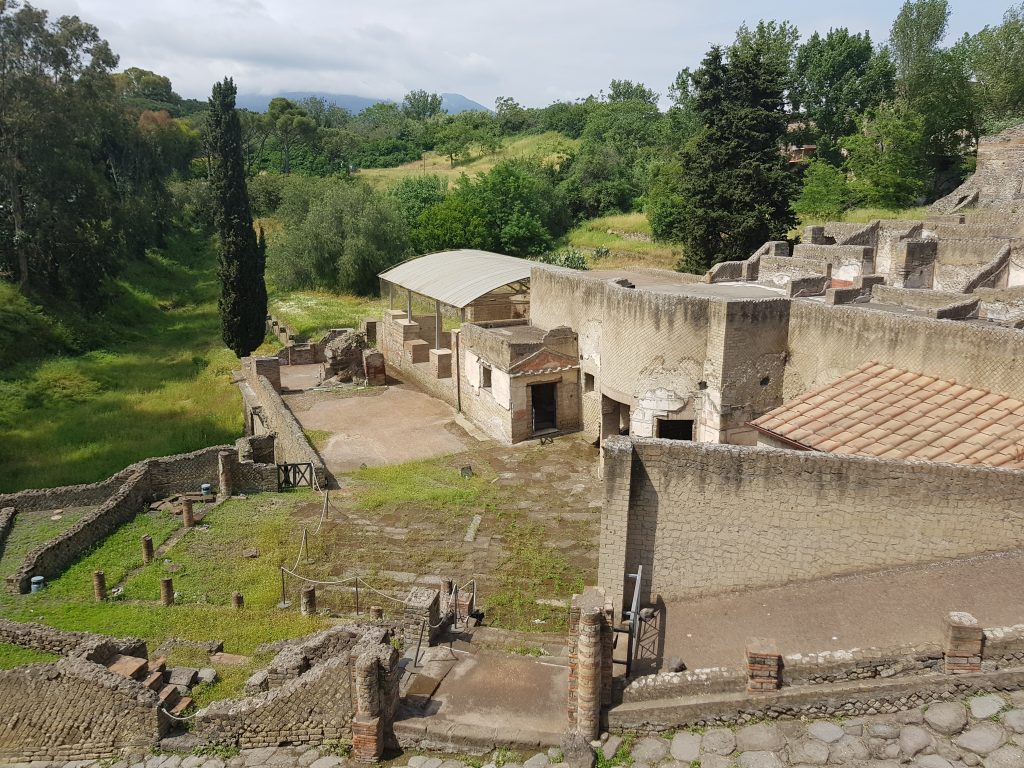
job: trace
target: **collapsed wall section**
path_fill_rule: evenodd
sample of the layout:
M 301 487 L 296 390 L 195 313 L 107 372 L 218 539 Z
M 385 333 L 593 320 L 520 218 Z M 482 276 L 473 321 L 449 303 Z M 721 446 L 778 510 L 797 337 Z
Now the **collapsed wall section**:
M 598 580 L 618 609 L 622 606 L 626 574 L 643 565 L 642 598 L 648 602 L 657 595 L 669 599 L 771 585 L 1010 549 L 1024 544 L 1024 473 L 989 468 L 673 441 L 615 437 L 604 447 L 605 489 Z

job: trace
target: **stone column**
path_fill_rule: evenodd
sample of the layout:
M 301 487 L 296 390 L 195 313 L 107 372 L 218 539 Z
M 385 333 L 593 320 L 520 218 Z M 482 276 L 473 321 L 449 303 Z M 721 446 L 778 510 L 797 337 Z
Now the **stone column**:
M 160 596 L 161 604 L 166 607 L 170 606 L 174 604 L 174 595 L 173 582 L 172 578 L 162 578 L 160 584 Z
M 232 607 L 238 610 L 242 609 L 244 606 L 244 599 L 242 593 L 235 591 L 232 595 Z
M 777 690 L 781 684 L 781 677 L 782 659 L 775 640 L 764 638 L 752 638 L 747 641 L 745 649 L 747 672 L 748 677 L 747 686 L 747 693 L 763 693 Z
M 316 615 L 316 595 L 314 586 L 308 586 L 301 589 L 300 606 L 300 614 L 308 616 Z
M 984 631 L 974 616 L 965 612 L 951 612 L 943 618 L 943 638 L 944 670 L 946 674 L 964 674 L 974 672 L 980 672 L 983 655 Z
M 232 461 L 233 457 L 231 451 L 223 451 L 218 454 L 218 469 L 219 495 L 223 498 L 228 498 L 233 494 L 232 477 Z
M 144 564 L 150 564 L 154 558 L 154 548 L 152 539 L 150 535 L 145 535 L 142 539 L 142 547 Z
M 106 599 L 107 595 L 105 579 L 105 575 L 103 571 L 93 571 L 93 577 L 94 593 L 96 601 L 102 601 Z
M 182 500 L 181 512 L 182 516 L 182 523 L 184 528 L 189 528 L 194 527 L 193 503 L 192 499 L 187 498 Z
M 601 659 L 602 644 L 601 633 L 602 618 L 600 610 L 595 608 L 588 608 L 581 613 L 579 621 L 577 649 L 576 731 L 589 740 L 596 739 L 600 733 L 600 727 L 602 688 Z
M 377 621 L 383 620 L 383 608 L 380 606 L 370 606 L 369 611 L 372 620 Z

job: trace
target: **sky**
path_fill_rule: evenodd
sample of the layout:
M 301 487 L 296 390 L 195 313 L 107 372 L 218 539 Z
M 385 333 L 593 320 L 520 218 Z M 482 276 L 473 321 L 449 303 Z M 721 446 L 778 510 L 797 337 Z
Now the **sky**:
M 72 13 L 97 26 L 117 54 L 122 68 L 135 66 L 167 75 L 181 96 L 206 99 L 214 82 L 230 74 L 243 94 L 313 91 L 396 99 L 413 89 L 460 93 L 491 108 L 497 96 L 511 96 L 527 107 L 599 93 L 613 78 L 640 81 L 664 95 L 680 68 L 697 65 L 710 44 L 731 42 L 740 23 L 756 24 L 759 19 L 789 19 L 804 35 L 846 25 L 852 31 L 869 31 L 876 42 L 885 40 L 900 3 L 893 0 L 786 0 L 782 2 L 719 0 L 403 0 L 33 0 L 54 17 Z M 951 0 L 950 41 L 1000 20 L 1014 0 Z

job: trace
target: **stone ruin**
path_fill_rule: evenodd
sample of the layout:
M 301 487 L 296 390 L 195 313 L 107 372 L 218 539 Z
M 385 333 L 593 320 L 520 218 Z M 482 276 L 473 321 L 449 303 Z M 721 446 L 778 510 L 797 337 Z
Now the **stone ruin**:
M 968 208 L 987 209 L 1009 212 L 1024 213 L 1024 123 L 993 136 L 981 137 L 978 146 L 976 172 L 953 192 L 932 204 L 931 211 L 944 214 L 955 213 Z
M 364 377 L 363 352 L 368 347 L 366 335 L 363 331 L 348 330 L 329 341 L 324 350 L 325 362 L 325 383 L 347 383 Z

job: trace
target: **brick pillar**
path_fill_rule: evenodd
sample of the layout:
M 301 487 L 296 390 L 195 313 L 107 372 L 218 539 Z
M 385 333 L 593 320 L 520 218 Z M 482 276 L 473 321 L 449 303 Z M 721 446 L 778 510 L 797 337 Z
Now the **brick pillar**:
M 600 705 L 609 707 L 612 702 L 614 629 L 613 624 L 613 604 L 602 587 L 586 587 L 582 594 L 576 594 L 572 596 L 569 618 L 568 648 L 569 652 L 569 683 L 567 711 L 570 726 L 575 726 L 577 721 L 579 674 L 579 644 L 580 618 L 583 612 L 588 609 L 598 610 L 601 616 L 600 629 Z
M 314 586 L 307 586 L 301 590 L 300 605 L 300 614 L 308 616 L 316 615 L 316 595 Z
M 232 607 L 238 610 L 242 609 L 244 606 L 244 598 L 242 593 L 235 591 L 232 595 Z
M 441 596 L 439 590 L 421 587 L 417 587 L 412 589 L 406 601 L 404 612 L 405 636 L 406 645 L 414 648 L 419 639 L 422 622 L 426 622 L 423 638 L 424 643 L 431 646 L 434 641 L 443 631 L 445 627 L 441 625 Z
M 170 606 L 174 604 L 174 595 L 173 582 L 172 578 L 162 578 L 160 584 L 160 596 L 161 604 L 166 607 Z
M 369 651 L 358 658 L 353 667 L 353 688 L 355 696 L 355 711 L 352 723 L 353 743 L 353 758 L 358 762 L 375 763 L 383 752 L 383 723 L 380 714 L 380 689 L 377 657 Z
M 101 601 L 105 600 L 107 596 L 104 571 L 93 571 L 94 596 L 97 601 Z
M 151 563 L 154 557 L 154 548 L 152 539 L 150 535 L 147 535 L 142 538 L 143 559 L 145 564 Z
M 182 500 L 181 512 L 182 516 L 182 523 L 184 528 L 189 528 L 194 527 L 194 522 L 193 503 L 192 499 L 187 498 Z
M 587 608 L 581 612 L 578 627 L 577 662 L 576 730 L 589 740 L 596 739 L 600 733 L 602 687 L 601 660 L 602 643 L 601 632 L 603 621 L 601 611 L 596 608 Z
M 223 451 L 218 454 L 218 472 L 219 494 L 222 498 L 228 498 L 233 494 L 232 473 L 232 463 L 237 457 L 229 451 Z
M 965 612 L 951 612 L 943 618 L 943 638 L 944 670 L 946 674 L 962 674 L 981 671 L 981 664 L 983 655 L 984 631 L 974 616 Z
M 761 693 L 775 691 L 780 687 L 782 676 L 782 658 L 775 639 L 752 638 L 747 641 L 745 650 L 748 680 L 747 685 L 747 693 Z

